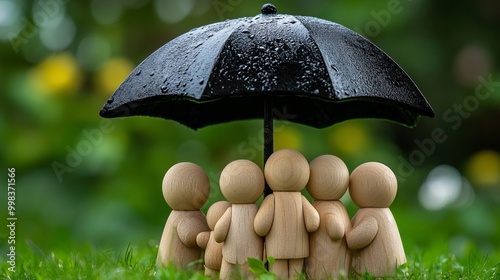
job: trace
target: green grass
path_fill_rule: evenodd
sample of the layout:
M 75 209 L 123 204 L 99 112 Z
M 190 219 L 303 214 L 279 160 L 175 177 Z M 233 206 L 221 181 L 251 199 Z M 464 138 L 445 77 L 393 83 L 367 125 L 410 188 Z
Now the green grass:
M 4 262 L 2 262 L 0 278 L 5 279 L 183 279 L 211 279 L 194 270 L 178 270 L 173 267 L 157 268 L 155 264 L 157 248 L 153 246 L 138 248 L 129 246 L 120 251 L 96 249 L 91 246 L 84 246 L 68 248 L 68 250 L 45 253 L 32 243 L 26 253 L 18 254 L 16 272 L 10 272 Z M 408 263 L 398 269 L 397 279 L 500 279 L 500 260 L 495 256 L 489 256 L 471 252 L 467 257 L 459 258 L 451 254 L 421 253 L 415 253 L 408 256 Z M 272 275 L 254 261 L 251 265 L 254 271 L 259 274 L 260 279 L 275 279 Z M 370 275 L 351 275 L 348 279 L 376 279 Z

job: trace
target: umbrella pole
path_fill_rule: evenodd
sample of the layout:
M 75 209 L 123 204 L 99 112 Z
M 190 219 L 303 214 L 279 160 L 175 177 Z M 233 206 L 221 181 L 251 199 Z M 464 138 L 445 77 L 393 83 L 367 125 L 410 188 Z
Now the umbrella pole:
M 267 161 L 267 160 L 273 152 L 274 148 L 273 139 L 273 100 L 271 96 L 265 95 L 264 100 L 264 158 L 264 165 Z M 265 182 L 264 197 L 272 193 L 272 191 L 269 186 L 267 182 Z

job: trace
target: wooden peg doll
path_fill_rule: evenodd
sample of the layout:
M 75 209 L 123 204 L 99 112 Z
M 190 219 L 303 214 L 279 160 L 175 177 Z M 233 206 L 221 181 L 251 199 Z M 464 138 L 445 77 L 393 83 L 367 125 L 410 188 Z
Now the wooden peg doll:
M 350 181 L 349 192 L 352 199 L 360 208 L 352 220 L 353 228 L 347 235 L 347 243 L 352 252 L 352 259 L 354 268 L 356 272 L 361 274 L 367 272 L 376 277 L 380 277 L 395 276 L 397 266 L 406 263 L 406 258 L 401 239 L 396 222 L 389 208 L 395 198 L 397 190 L 397 179 L 391 169 L 381 163 L 373 162 L 368 162 L 357 167 L 352 173 L 350 177 Z
M 209 227 L 212 231 L 203 232 L 199 233 L 196 240 L 199 247 L 205 250 L 204 260 L 205 268 L 205 274 L 214 277 L 212 278 L 217 278 L 221 267 L 222 261 L 222 257 L 223 243 L 216 242 L 214 236 L 213 231 L 217 222 L 231 205 L 231 203 L 224 201 L 219 201 L 211 205 L 207 212 L 207 222 Z
M 309 279 L 325 279 L 329 277 L 340 277 L 342 271 L 344 276 L 348 276 L 351 264 L 351 259 L 345 236 L 351 230 L 351 222 L 347 210 L 343 204 L 339 199 L 344 195 L 347 190 L 349 182 L 349 172 L 347 167 L 343 161 L 337 157 L 332 155 L 322 155 L 310 162 L 310 176 L 309 181 L 306 187 L 308 192 L 315 200 L 312 205 L 318 212 L 320 216 L 320 225 L 317 231 L 310 234 L 310 249 L 309 256 L 306 260 L 306 271 Z
M 263 239 L 255 233 L 253 226 L 254 219 L 259 207 L 255 203 L 263 193 L 265 181 L 261 170 L 256 164 L 248 160 L 236 160 L 227 165 L 222 171 L 220 179 L 220 188 L 223 195 L 231 204 L 224 214 L 215 226 L 214 233 L 214 237 L 217 242 L 224 242 L 223 249 L 223 259 L 220 272 L 220 279 L 228 279 L 234 276 L 239 279 L 240 276 L 251 277 L 248 265 L 248 258 L 262 259 L 263 255 Z
M 313 232 L 318 229 L 320 221 L 319 214 L 300 192 L 308 182 L 309 176 L 309 165 L 306 159 L 297 151 L 285 149 L 273 153 L 266 162 L 265 169 L 265 178 L 273 192 L 265 198 L 254 221 L 255 231 L 261 236 L 265 236 L 265 247 L 266 255 L 275 258 L 275 263 L 268 269 L 282 279 L 297 278 L 303 270 L 304 260 L 309 254 L 309 239 L 308 232 Z
M 160 241 L 157 259 L 157 264 L 166 266 L 172 263 L 177 267 L 185 269 L 189 263 L 202 259 L 202 249 L 198 247 L 196 240 L 197 236 L 200 232 L 209 231 L 206 219 L 200 209 L 208 198 L 210 189 L 209 179 L 205 172 L 200 167 L 195 164 L 186 162 L 182 162 L 174 165 L 167 171 L 163 179 L 162 192 L 167 203 L 172 209 L 167 221 Z

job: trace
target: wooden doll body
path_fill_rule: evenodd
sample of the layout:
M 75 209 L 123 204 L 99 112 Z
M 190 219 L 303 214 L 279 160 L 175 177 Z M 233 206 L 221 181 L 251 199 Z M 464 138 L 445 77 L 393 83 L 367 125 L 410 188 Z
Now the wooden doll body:
M 228 279 L 237 264 L 241 274 L 249 276 L 251 275 L 245 272 L 249 270 L 247 258 L 263 259 L 263 241 L 261 237 L 256 234 L 253 228 L 253 221 L 258 210 L 258 206 L 254 203 L 252 204 L 233 204 L 226 212 L 217 225 L 214 232 L 215 240 L 219 242 L 224 242 L 223 251 L 223 260 L 221 268 L 221 279 Z
M 351 175 L 349 192 L 354 203 L 360 207 L 352 221 L 353 225 L 352 229 L 347 235 L 347 243 L 352 252 L 354 269 L 358 273 L 363 273 L 367 272 L 376 277 L 396 276 L 397 266 L 406 263 L 406 259 L 401 239 L 396 222 L 389 208 L 395 198 L 397 190 L 397 180 L 393 172 L 386 166 L 380 163 L 370 162 L 361 165 L 354 170 Z
M 406 258 L 401 239 L 396 222 L 389 208 L 361 208 L 356 214 L 353 219 L 353 230 L 349 233 L 348 238 L 349 247 L 353 250 L 352 256 L 354 268 L 357 273 L 361 273 L 368 272 L 377 277 L 390 276 L 395 276 L 396 266 L 406 263 Z
M 349 182 L 349 172 L 344 162 L 338 157 L 331 155 L 322 155 L 310 162 L 310 178 L 306 187 L 309 193 L 315 200 L 312 205 L 318 212 L 320 216 L 320 225 L 318 230 L 310 234 L 310 252 L 309 256 L 306 260 L 306 271 L 309 279 L 321 279 L 346 277 L 350 274 L 351 262 L 350 250 L 348 249 L 345 236 L 351 230 L 351 222 L 346 209 L 343 204 L 339 199 L 344 195 L 347 190 Z
M 310 249 L 309 256 L 306 260 L 307 275 L 312 279 L 324 279 L 328 277 L 337 276 L 341 275 L 341 271 L 345 276 L 349 275 L 351 264 L 351 254 L 346 242 L 345 234 L 351 230 L 351 222 L 347 210 L 341 201 L 338 200 L 334 201 L 314 201 L 313 206 L 318 212 L 320 216 L 320 225 L 317 231 L 310 234 Z
M 162 235 L 158 253 L 157 262 L 158 265 L 167 265 L 171 263 L 180 268 L 186 268 L 188 264 L 201 259 L 203 250 L 196 244 L 196 238 L 199 233 L 204 231 L 209 230 L 205 216 L 200 210 L 192 211 L 178 211 L 172 210 L 167 221 Z
M 222 263 L 222 259 L 223 243 L 218 243 L 215 239 L 214 229 L 217 222 L 231 205 L 228 201 L 220 201 L 215 203 L 208 209 L 207 214 L 207 222 L 209 227 L 212 231 L 203 232 L 199 233 L 196 240 L 197 243 L 200 248 L 205 249 L 204 261 L 205 267 L 205 274 L 214 277 L 212 278 L 217 278 L 219 274 L 221 267 Z
M 217 242 L 224 242 L 222 255 L 223 257 L 220 274 L 221 279 L 237 278 L 242 277 L 247 278 L 252 276 L 248 267 L 248 258 L 263 259 L 263 240 L 254 230 L 253 226 L 254 220 L 259 207 L 255 203 L 262 194 L 264 189 L 264 177 L 259 167 L 253 162 L 246 160 L 236 160 L 227 165 L 221 173 L 220 184 L 221 191 L 226 199 L 232 204 L 216 224 L 214 230 L 214 237 Z
M 273 224 L 256 228 L 259 235 L 266 236 L 266 254 L 277 259 L 289 259 L 304 258 L 309 255 L 309 231 L 317 230 L 315 225 L 310 225 L 309 230 L 305 227 L 307 222 L 315 220 L 314 213 L 315 211 L 310 204 L 300 192 L 275 192 L 266 198 L 266 204 L 271 203 L 270 200 L 274 200 L 274 213 L 272 223 Z M 304 214 L 306 211 L 307 219 Z M 264 204 L 260 207 L 266 207 Z M 256 223 L 259 224 L 259 219 Z
M 309 178 L 309 166 L 306 159 L 296 151 L 286 149 L 275 152 L 271 155 L 266 163 L 265 170 L 265 177 L 273 193 L 265 198 L 256 216 L 254 224 L 255 231 L 261 236 L 265 236 L 265 255 L 276 258 L 274 263 L 268 269 L 282 279 L 298 278 L 302 272 L 305 258 L 309 255 L 309 241 L 308 232 L 314 232 L 319 226 L 319 214 L 300 192 L 305 186 Z
M 200 210 L 201 206 L 207 201 L 210 190 L 210 186 L 208 177 L 204 171 L 198 166 L 192 163 L 185 162 L 176 164 L 169 169 L 166 173 L 163 180 L 162 189 L 163 195 L 167 203 L 172 209 L 168 218 L 160 241 L 157 258 L 157 264 L 166 266 L 173 263 L 176 267 L 184 269 L 190 263 L 201 259 L 202 253 L 202 249 L 198 247 L 196 240 L 199 233 L 210 230 L 204 215 Z

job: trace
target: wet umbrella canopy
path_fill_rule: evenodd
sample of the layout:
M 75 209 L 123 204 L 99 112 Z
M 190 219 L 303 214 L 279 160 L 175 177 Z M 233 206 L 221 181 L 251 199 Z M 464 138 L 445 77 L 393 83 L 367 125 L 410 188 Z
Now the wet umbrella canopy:
M 317 18 L 277 14 L 275 6 L 267 4 L 262 7 L 262 14 L 251 18 L 234 19 L 201 27 L 180 36 L 163 46 L 143 61 L 120 86 L 101 110 L 100 115 L 107 118 L 140 115 L 172 119 L 194 129 L 213 124 L 243 119 L 263 118 L 266 126 L 265 147 L 266 159 L 272 151 L 272 120 L 288 115 L 288 120 L 314 127 L 323 128 L 345 120 L 356 118 L 381 118 L 397 122 L 410 127 L 415 126 L 420 115 L 433 116 L 433 111 L 424 97 L 406 73 L 386 54 L 359 34 L 338 24 Z

